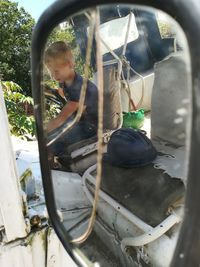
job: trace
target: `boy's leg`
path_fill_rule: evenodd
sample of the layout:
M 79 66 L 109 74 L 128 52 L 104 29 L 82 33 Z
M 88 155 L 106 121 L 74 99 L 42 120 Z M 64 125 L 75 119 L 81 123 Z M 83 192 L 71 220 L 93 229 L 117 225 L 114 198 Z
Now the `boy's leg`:
M 78 142 L 85 139 L 89 138 L 96 135 L 97 134 L 97 130 L 95 126 L 89 123 L 80 121 L 75 125 L 60 138 L 53 143 L 49 148 L 49 153 L 53 153 L 56 156 L 61 156 L 65 151 L 67 146 Z

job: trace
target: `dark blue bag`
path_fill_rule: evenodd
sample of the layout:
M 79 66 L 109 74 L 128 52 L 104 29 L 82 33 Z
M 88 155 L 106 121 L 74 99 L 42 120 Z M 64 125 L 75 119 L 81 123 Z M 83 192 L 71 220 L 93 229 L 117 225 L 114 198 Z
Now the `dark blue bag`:
M 112 134 L 107 147 L 107 152 L 105 156 L 105 160 L 111 164 L 115 166 L 127 168 L 145 166 L 152 162 L 157 156 L 157 152 L 153 145 L 151 141 L 146 135 L 143 131 L 137 130 L 130 128 L 121 128 Z

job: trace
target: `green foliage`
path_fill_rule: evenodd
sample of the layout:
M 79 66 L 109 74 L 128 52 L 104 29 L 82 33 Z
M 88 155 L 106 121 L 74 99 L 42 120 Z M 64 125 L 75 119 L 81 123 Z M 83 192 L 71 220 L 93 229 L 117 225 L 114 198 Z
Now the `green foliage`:
M 160 20 L 158 20 L 158 25 L 160 32 L 162 38 L 166 38 L 173 37 L 172 25 L 170 23 L 164 22 Z
M 27 95 L 31 95 L 30 69 L 30 47 L 32 30 L 35 23 L 34 19 L 22 8 L 18 8 L 18 4 L 14 3 L 9 0 L 0 0 L 0 58 L 0 75 L 3 80 L 11 80 L 20 85 L 22 88 L 26 88 L 24 93 Z
M 57 81 L 49 79 L 49 76 L 48 79 L 43 83 L 46 85 L 50 87 L 50 88 L 57 89 L 59 87 L 59 83 Z
M 33 114 L 32 116 L 33 106 L 33 100 L 30 96 L 25 96 L 21 87 L 17 84 L 13 82 L 11 82 L 5 81 L 7 82 L 2 82 L 2 84 L 4 95 L 5 102 L 7 110 L 8 118 L 9 121 L 11 134 L 22 138 L 25 139 L 29 138 L 30 135 L 33 136 L 35 135 L 35 122 Z M 30 109 L 31 109 L 31 115 L 28 114 Z
M 61 106 L 57 104 L 52 101 L 46 96 L 45 99 L 45 123 L 47 123 L 50 119 L 54 118 L 59 114 L 61 110 Z M 53 89 L 55 89 L 59 88 L 59 83 L 57 81 L 53 80 L 46 74 L 44 80 L 43 85 L 49 87 Z
M 45 121 L 45 123 L 48 123 L 49 120 L 54 118 L 57 117 L 58 113 L 59 114 L 61 110 L 60 111 L 60 106 L 57 104 L 50 102 L 52 101 L 47 100 L 46 103 Z
M 66 41 L 70 46 L 73 50 L 76 46 L 75 40 L 75 36 L 73 28 L 70 24 L 66 23 L 65 22 L 62 26 L 60 25 L 59 25 L 55 28 L 54 29 L 50 35 L 48 39 L 47 46 L 53 43 L 53 42 L 60 41 Z

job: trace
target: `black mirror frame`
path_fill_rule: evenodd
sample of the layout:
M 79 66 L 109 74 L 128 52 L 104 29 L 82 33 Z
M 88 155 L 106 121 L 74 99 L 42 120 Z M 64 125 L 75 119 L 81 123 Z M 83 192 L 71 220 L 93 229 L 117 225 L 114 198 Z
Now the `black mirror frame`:
M 40 159 L 41 169 L 47 208 L 54 229 L 66 250 L 79 266 L 80 264 L 73 251 L 73 247 L 69 243 L 69 237 L 67 233 L 59 219 L 56 209 L 50 170 L 47 157 L 46 139 L 43 126 L 43 106 L 42 102 L 43 96 L 41 85 L 42 61 L 44 48 L 47 39 L 51 31 L 58 23 L 83 9 L 89 8 L 96 5 L 109 4 L 134 4 L 140 6 L 147 6 L 159 9 L 167 13 L 172 17 L 176 19 L 185 33 L 188 42 L 191 60 L 192 80 L 192 110 L 193 112 L 191 126 L 191 137 L 190 146 L 189 167 L 185 206 L 184 220 L 181 228 L 179 237 L 171 266 L 174 267 L 180 266 L 184 267 L 193 266 L 199 266 L 200 262 L 200 178 L 198 172 L 200 168 L 200 73 L 200 19 L 200 5 L 197 0 L 170 0 L 166 1 L 160 0 L 135 0 L 123 1 L 115 0 L 111 1 L 103 0 L 59 0 L 47 9 L 40 18 L 34 30 L 32 41 L 32 54 L 31 58 L 32 64 L 32 88 L 34 100 L 34 109 L 36 121 L 36 126 L 39 145 Z

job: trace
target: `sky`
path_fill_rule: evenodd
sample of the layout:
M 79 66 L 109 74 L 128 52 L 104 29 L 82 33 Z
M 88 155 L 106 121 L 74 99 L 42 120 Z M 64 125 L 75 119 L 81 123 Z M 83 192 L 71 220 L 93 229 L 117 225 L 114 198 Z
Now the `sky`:
M 17 2 L 19 7 L 24 7 L 25 10 L 37 21 L 39 17 L 46 8 L 52 4 L 56 0 L 10 0 L 13 2 Z

